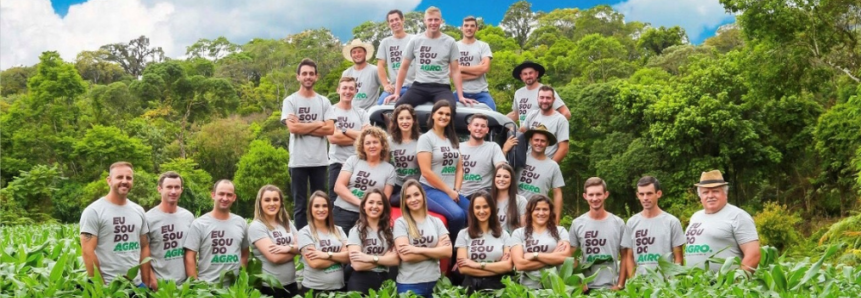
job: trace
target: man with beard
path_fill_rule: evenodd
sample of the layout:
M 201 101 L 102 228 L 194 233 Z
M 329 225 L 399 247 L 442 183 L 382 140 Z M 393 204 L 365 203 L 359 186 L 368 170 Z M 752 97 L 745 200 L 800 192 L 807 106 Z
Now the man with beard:
M 413 37 L 407 45 L 404 54 L 402 66 L 399 70 L 393 94 L 386 99 L 386 103 L 396 101 L 396 105 L 408 104 L 414 107 L 429 102 L 435 102 L 445 100 L 451 103 L 453 116 L 455 113 L 457 100 L 451 90 L 449 79 L 454 83 L 457 97 L 461 102 L 471 105 L 477 103 L 474 99 L 463 97 L 462 80 L 458 62 L 460 57 L 455 41 L 452 37 L 441 32 L 442 20 L 441 12 L 438 8 L 431 6 L 426 10 L 424 20 L 427 30 L 422 34 Z M 404 84 L 408 71 L 412 67 L 408 66 L 413 60 L 417 61 L 416 78 L 411 87 L 401 97 L 400 90 Z
M 149 236 L 152 261 L 142 266 L 142 273 L 148 286 L 153 290 L 157 290 L 157 279 L 173 281 L 180 285 L 187 278 L 185 270 L 183 243 L 190 227 L 195 218 L 193 214 L 187 210 L 177 205 L 183 191 L 183 179 L 177 172 L 169 171 L 159 176 L 157 189 L 161 197 L 161 203 L 146 213 L 147 222 L 150 229 Z
M 754 271 L 758 265 L 761 255 L 758 235 L 755 224 L 751 216 L 745 211 L 728 203 L 727 195 L 729 186 L 718 169 L 701 174 L 700 182 L 695 185 L 704 209 L 694 213 L 686 230 L 687 244 L 685 251 L 685 265 L 690 266 L 706 266 L 705 268 L 716 272 L 720 270 L 722 263 L 707 262 L 710 257 L 725 258 L 736 257 L 741 259 L 741 268 L 750 272 Z
M 334 117 L 329 113 L 331 106 L 329 99 L 316 93 L 313 89 L 318 77 L 316 62 L 306 58 L 302 60 L 297 68 L 297 79 L 300 83 L 300 89 L 284 99 L 282 107 L 281 121 L 286 125 L 290 133 L 289 146 L 290 157 L 288 167 L 291 179 L 290 184 L 291 194 L 294 201 L 294 216 L 296 228 L 301 229 L 307 224 L 306 207 L 310 183 L 310 193 L 318 190 L 325 191 L 327 165 L 328 165 L 326 137 L 334 133 Z
M 519 177 L 518 186 L 518 194 L 528 199 L 535 195 L 546 195 L 550 197 L 549 193 L 551 188 L 555 214 L 562 214 L 563 194 L 561 189 L 565 184 L 560 168 L 557 162 L 547 157 L 545 153 L 546 148 L 557 143 L 555 136 L 542 125 L 526 131 L 524 135 L 526 140 L 530 141 L 530 153 L 527 155 L 524 167 L 519 170 L 516 177 Z M 559 216 L 555 224 L 557 224 L 561 216 Z
M 523 127 L 523 122 L 529 111 L 539 109 L 537 102 L 538 92 L 539 88 L 544 85 L 538 82 L 545 72 L 545 68 L 536 62 L 526 61 L 514 68 L 512 74 L 515 79 L 524 82 L 525 86 L 515 91 L 512 110 L 507 116 L 514 121 L 520 123 Z M 566 119 L 570 119 L 571 115 L 569 110 L 559 95 L 554 92 L 554 98 L 556 99 L 553 103 L 552 108 L 562 114 Z
M 587 289 L 610 288 L 615 291 L 624 288 L 626 278 L 624 262 L 621 269 L 617 264 L 621 256 L 626 254 L 630 243 L 622 241 L 625 230 L 625 223 L 621 218 L 605 210 L 605 200 L 610 196 L 606 184 L 601 178 L 593 177 L 585 181 L 583 197 L 589 205 L 589 211 L 574 220 L 569 230 L 570 243 L 574 252 L 578 246 L 583 251 L 581 262 L 593 262 L 604 261 L 604 263 L 593 265 L 584 275 L 589 276 L 598 271 L 598 277 L 587 285 Z
M 234 184 L 230 180 L 222 179 L 215 183 L 211 195 L 213 202 L 213 210 L 195 219 L 189 230 L 188 238 L 184 241 L 185 255 L 185 270 L 188 277 L 212 283 L 217 282 L 220 278 L 222 271 L 231 271 L 238 275 L 240 268 L 246 266 L 249 253 L 249 245 L 246 238 L 247 224 L 244 218 L 230 212 L 230 208 L 236 199 Z
M 484 139 L 488 132 L 488 119 L 486 115 L 480 113 L 476 113 L 469 118 L 468 130 L 470 131 L 469 141 L 461 142 L 459 147 L 461 155 L 463 158 L 463 181 L 461 187 L 460 194 L 467 197 L 480 190 L 489 190 L 492 184 L 493 178 L 492 176 L 496 166 L 506 162 L 505 155 L 516 143 L 518 139 L 511 137 L 508 140 L 502 149 L 496 142 L 485 142 Z
M 393 35 L 380 40 L 379 49 L 376 56 L 377 62 L 377 68 L 379 81 L 383 83 L 383 91 L 378 100 L 378 104 L 381 105 L 385 103 L 385 99 L 394 93 L 394 85 L 397 80 L 398 72 L 402 63 L 404 50 L 406 49 L 407 45 L 414 35 L 405 33 L 403 25 L 404 16 L 400 10 L 395 9 L 388 12 L 386 17 L 388 25 Z M 404 94 L 414 81 L 416 68 L 414 60 L 407 73 L 399 94 Z
M 125 162 L 116 162 L 109 167 L 109 175 L 106 180 L 110 189 L 108 194 L 87 206 L 82 213 L 80 221 L 80 237 L 83 261 L 89 277 L 95 277 L 95 270 L 99 270 L 103 280 L 106 284 L 119 277 L 124 276 L 129 269 L 137 265 L 150 254 L 150 249 L 147 235 L 149 231 L 145 216 L 145 211 L 141 206 L 131 201 L 127 197 L 133 186 L 133 167 L 131 163 Z M 143 285 L 141 276 L 136 276 L 133 281 L 135 285 Z
M 634 215 L 627 220 L 627 226 L 623 240 L 628 244 L 623 246 L 631 248 L 628 254 L 624 257 L 627 276 L 633 276 L 635 271 L 639 274 L 645 273 L 647 268 L 654 269 L 658 267 L 659 259 L 672 252 L 672 261 L 681 265 L 684 258 L 682 247 L 686 240 L 679 219 L 661 209 L 657 204 L 662 195 L 660 183 L 656 178 L 649 176 L 640 178 L 637 184 L 637 197 L 644 210 Z
M 349 61 L 351 61 L 355 64 L 343 71 L 341 78 L 350 77 L 355 78 L 357 85 L 353 105 L 360 109 L 366 110 L 374 105 L 379 95 L 380 91 L 381 80 L 378 74 L 377 66 L 371 65 L 366 60 L 368 56 L 372 56 L 374 51 L 373 45 L 363 42 L 359 39 L 354 39 L 351 43 L 345 46 L 342 51 L 343 56 Z
M 461 30 L 463 36 L 462 40 L 457 42 L 457 46 L 460 52 L 461 56 L 459 61 L 461 76 L 463 80 L 463 90 L 464 96 L 474 99 L 495 111 L 496 107 L 494 99 L 489 95 L 486 74 L 489 70 L 493 56 L 492 52 L 488 44 L 475 38 L 475 34 L 478 29 L 476 17 L 469 16 L 463 19 Z
M 556 92 L 552 87 L 546 86 L 540 86 L 538 93 L 538 103 L 539 109 L 530 111 L 527 116 L 521 123 L 521 132 L 525 132 L 529 128 L 537 127 L 543 125 L 556 136 L 558 143 L 547 147 L 545 154 L 560 164 L 569 151 L 569 126 L 568 119 L 553 108 L 554 102 L 558 102 L 555 97 Z
M 343 164 L 350 156 L 355 155 L 355 150 L 354 143 L 361 133 L 361 131 L 369 125 L 369 117 L 366 110 L 356 107 L 353 103 L 357 88 L 356 80 L 352 77 L 342 77 L 339 82 L 337 91 L 339 95 L 339 102 L 330 108 L 329 113 L 332 117 L 336 118 L 336 128 L 335 133 L 327 137 L 330 144 L 329 153 L 328 183 L 330 204 L 333 203 L 337 195 L 334 191 L 335 185 Z

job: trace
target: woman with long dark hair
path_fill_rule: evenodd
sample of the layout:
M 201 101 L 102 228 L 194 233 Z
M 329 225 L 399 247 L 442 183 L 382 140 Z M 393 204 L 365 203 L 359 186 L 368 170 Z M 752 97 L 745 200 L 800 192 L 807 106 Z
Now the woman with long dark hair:
M 315 296 L 324 293 L 342 291 L 345 287 L 344 281 L 343 264 L 350 262 L 345 245 L 347 240 L 344 231 L 334 224 L 331 205 L 325 191 L 316 191 L 310 197 L 308 202 L 307 215 L 309 219 L 308 225 L 299 231 L 299 247 L 303 257 L 302 261 L 304 265 L 301 296 L 313 289 Z
M 399 259 L 394 247 L 393 231 L 390 225 L 391 215 L 391 207 L 388 199 L 384 193 L 377 188 L 365 193 L 360 205 L 360 214 L 357 224 L 351 230 L 348 237 L 347 244 L 351 266 L 353 270 L 349 279 L 347 287 L 347 291 L 357 291 L 367 296 L 369 289 L 380 289 L 383 283 L 388 277 L 388 266 L 398 266 Z
M 346 159 L 341 169 L 334 188 L 335 192 L 338 196 L 334 203 L 333 211 L 336 225 L 346 230 L 350 231 L 359 218 L 361 199 L 367 191 L 380 190 L 386 197 L 390 196 L 395 182 L 395 169 L 389 162 L 389 147 L 386 134 L 382 129 L 375 127 L 369 127 L 359 133 L 355 143 L 355 154 Z
M 517 269 L 524 272 L 520 281 L 523 285 L 533 289 L 541 289 L 541 274 L 540 270 L 554 268 L 562 264 L 566 258 L 571 256 L 571 249 L 568 234 L 564 227 L 555 226 L 557 215 L 554 211 L 553 201 L 543 195 L 534 195 L 528 200 L 526 222 L 524 226 L 515 230 L 512 235 L 514 242 L 511 248 L 512 259 Z
M 263 271 L 275 277 L 280 283 L 283 289 L 264 283 L 260 290 L 263 294 L 275 297 L 292 297 L 298 293 L 295 273 L 294 256 L 298 255 L 296 229 L 283 205 L 284 200 L 282 191 L 274 185 L 266 185 L 258 191 L 255 203 L 254 219 L 249 226 L 247 234 L 248 242 L 252 244 L 252 254 L 261 261 Z
M 516 229 L 524 225 L 526 218 L 526 210 L 527 200 L 522 196 L 517 194 L 517 188 L 513 185 L 515 181 L 515 171 L 509 164 L 501 164 L 496 166 L 494 174 L 494 179 L 491 190 L 491 195 L 496 202 L 498 218 L 501 225 L 505 231 L 511 233 Z
M 390 198 L 392 206 L 399 206 L 399 200 L 402 185 L 409 178 L 418 179 L 421 174 L 416 156 L 416 149 L 417 141 L 420 135 L 418 119 L 412 106 L 408 105 L 400 105 L 395 108 L 388 126 L 388 131 L 390 136 L 388 141 L 391 149 L 391 164 L 395 166 L 397 178 Z
M 455 244 L 457 251 L 457 262 L 460 273 L 465 276 L 462 285 L 467 288 L 469 296 L 475 291 L 500 289 L 504 287 L 501 281 L 503 276 L 512 272 L 513 267 L 509 252 L 512 240 L 507 232 L 503 230 L 497 218 L 497 209 L 491 195 L 485 191 L 478 191 L 471 196 L 468 217 L 468 226 L 460 232 Z
M 415 180 L 411 179 L 404 183 L 401 194 L 401 204 L 402 216 L 395 221 L 394 228 L 395 245 L 399 256 L 401 260 L 396 281 L 398 295 L 411 291 L 422 297 L 431 297 L 434 286 L 441 276 L 439 260 L 451 257 L 452 247 L 448 231 L 441 220 L 428 214 L 428 201 L 424 190 L 420 183 Z

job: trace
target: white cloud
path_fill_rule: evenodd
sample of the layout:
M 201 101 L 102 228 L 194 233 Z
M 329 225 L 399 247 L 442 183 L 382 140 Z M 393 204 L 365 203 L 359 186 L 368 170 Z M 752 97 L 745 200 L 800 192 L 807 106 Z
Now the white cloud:
M 254 38 L 282 38 L 306 29 L 325 27 L 333 31 L 336 36 L 350 36 L 352 28 L 367 20 L 383 20 L 387 11 L 394 8 L 409 11 L 418 6 L 420 0 L 319 0 L 309 1 L 259 0 L 251 2 L 238 0 L 90 0 L 84 3 L 70 6 L 66 17 L 61 17 L 53 11 L 50 0 L 2 0 L 0 4 L 0 69 L 6 69 L 14 66 L 35 64 L 42 51 L 59 51 L 64 60 L 72 61 L 79 52 L 86 50 L 94 50 L 103 45 L 113 43 L 124 43 L 141 35 L 149 36 L 151 46 L 161 46 L 169 57 L 184 56 L 185 48 L 201 38 L 213 39 L 219 36 L 225 36 L 234 43 L 243 44 Z
M 647 22 L 655 27 L 664 26 L 669 27 L 677 25 L 684 28 L 690 40 L 696 42 L 701 41 L 703 34 L 734 18 L 733 14 L 727 13 L 718 0 L 628 0 L 612 6 L 614 9 L 625 15 L 625 20 Z

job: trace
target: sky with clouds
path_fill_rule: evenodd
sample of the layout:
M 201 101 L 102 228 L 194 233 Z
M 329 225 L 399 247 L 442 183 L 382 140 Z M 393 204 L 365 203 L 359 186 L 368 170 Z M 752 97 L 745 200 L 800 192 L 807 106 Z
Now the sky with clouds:
M 2 0 L 0 4 L 0 69 L 35 64 L 42 51 L 57 50 L 66 61 L 73 61 L 78 52 L 97 49 L 102 45 L 128 41 L 142 35 L 149 37 L 152 46 L 161 46 L 169 57 L 181 57 L 185 52 L 185 48 L 201 38 L 226 37 L 234 43 L 243 44 L 254 38 L 281 38 L 306 29 L 327 27 L 344 42 L 351 37 L 352 28 L 368 20 L 381 20 L 388 10 L 396 8 L 406 11 L 422 10 L 432 5 L 440 7 L 445 19 L 458 20 L 468 15 L 481 16 L 489 23 L 498 24 L 509 5 L 517 0 L 474 0 L 465 5 L 463 0 L 312 0 L 256 0 L 252 2 L 237 0 Z M 562 7 L 577 7 L 584 9 L 600 4 L 606 4 L 623 13 L 628 21 L 648 22 L 654 26 L 682 26 L 693 44 L 713 35 L 718 26 L 733 22 L 734 16 L 727 14 L 717 0 L 531 0 L 533 11 L 548 11 Z

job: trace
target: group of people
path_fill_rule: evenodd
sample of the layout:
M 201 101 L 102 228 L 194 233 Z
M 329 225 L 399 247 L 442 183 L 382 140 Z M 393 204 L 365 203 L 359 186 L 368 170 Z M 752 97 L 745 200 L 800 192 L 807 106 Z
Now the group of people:
M 513 136 L 502 145 L 485 141 L 489 126 L 488 116 L 477 112 L 468 119 L 469 140 L 459 143 L 453 121 L 458 102 L 468 105 L 482 103 L 495 110 L 495 102 L 488 94 L 486 77 L 492 54 L 487 44 L 475 39 L 476 19 L 469 17 L 462 22 L 463 39 L 459 42 L 440 32 L 442 16 L 434 6 L 425 11 L 426 32 L 415 36 L 403 32 L 403 14 L 395 9 L 386 16 L 393 35 L 382 40 L 375 67 L 365 61 L 374 51 L 373 46 L 356 40 L 344 47 L 343 55 L 355 64 L 344 71 L 338 85 L 339 101 L 334 104 L 313 90 L 318 77 L 316 63 L 306 58 L 296 68 L 300 89 L 283 100 L 281 119 L 290 132 L 290 190 L 294 206 L 292 220 L 285 207 L 285 194 L 275 185 L 262 186 L 257 195 L 252 223 L 229 211 L 237 196 L 231 180 L 220 180 L 212 187 L 213 210 L 197 218 L 178 204 L 184 182 L 178 173 L 166 172 L 158 178 L 161 203 L 147 212 L 126 197 L 133 185 L 133 166 L 121 161 L 110 166 L 109 193 L 86 208 L 81 217 L 81 240 L 84 263 L 91 277 L 97 270 L 107 283 L 150 256 L 134 282 L 157 290 L 159 279 L 182 282 L 189 278 L 218 283 L 224 271 L 238 271 L 252 253 L 280 284 L 261 287 L 262 293 L 283 298 L 306 292 L 351 291 L 367 292 L 393 277 L 399 293 L 410 291 L 428 298 L 441 274 L 440 260 L 452 259 L 453 271 L 463 276 L 462 284 L 471 291 L 502 288 L 502 277 L 521 271 L 520 283 L 540 289 L 540 270 L 555 268 L 580 248 L 583 262 L 596 262 L 591 271 L 599 275 L 587 288 L 623 288 L 626 278 L 657 266 L 659 258 L 671 256 L 672 261 L 693 266 L 705 265 L 710 257 L 741 257 L 744 270 L 755 269 L 759 258 L 758 235 L 749 213 L 727 203 L 727 185 L 719 171 L 705 172 L 697 186 L 704 209 L 694 214 L 684 236 L 678 219 L 657 207 L 662 190 L 657 179 L 647 176 L 639 180 L 637 195 L 644 209 L 626 222 L 603 209 L 609 194 L 605 181 L 596 177 L 586 180 L 583 195 L 591 210 L 574 220 L 569 229 L 558 226 L 562 211 L 564 181 L 559 165 L 568 152 L 569 112 L 553 88 L 538 83 L 545 70 L 540 64 L 526 61 L 512 71 L 526 86 L 516 91 L 511 119 L 519 123 L 528 149 L 524 165 L 513 168 L 504 156 L 519 143 Z M 370 125 L 368 107 L 395 102 L 387 131 Z M 421 134 L 414 106 L 433 101 L 427 132 Z M 301 282 L 297 284 L 296 255 L 304 265 Z

